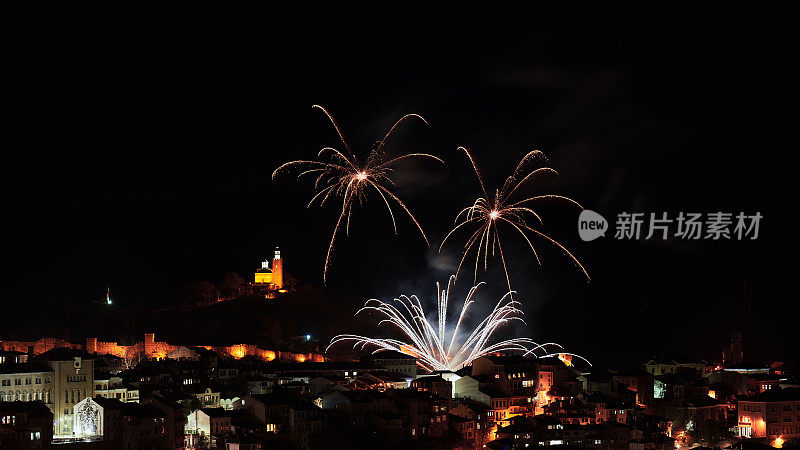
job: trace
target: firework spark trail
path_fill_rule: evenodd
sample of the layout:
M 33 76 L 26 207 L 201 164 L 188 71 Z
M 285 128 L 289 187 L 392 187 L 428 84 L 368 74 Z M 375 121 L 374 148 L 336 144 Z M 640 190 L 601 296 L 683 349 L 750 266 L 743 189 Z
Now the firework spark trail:
M 565 352 L 559 344 L 549 343 L 539 344 L 528 338 L 513 338 L 490 344 L 491 338 L 500 326 L 517 321 L 524 322 L 520 316 L 524 313 L 516 306 L 520 303 L 512 299 L 510 292 L 502 297 L 491 312 L 465 338 L 461 338 L 461 327 L 478 289 L 483 283 L 473 286 L 467 294 L 452 331 L 448 330 L 448 305 L 456 277 L 452 275 L 444 291 L 437 282 L 437 326 L 429 322 L 419 299 L 416 295 L 408 296 L 402 295 L 390 303 L 375 299 L 368 300 L 356 314 L 363 312 L 375 312 L 383 316 L 377 325 L 390 324 L 402 334 L 404 340 L 368 337 L 350 334 L 338 335 L 332 339 L 326 351 L 338 343 L 353 342 L 353 348 L 375 347 L 373 353 L 384 351 L 395 351 L 416 357 L 421 365 L 431 371 L 454 371 L 469 364 L 476 359 L 494 352 L 517 352 L 525 356 L 531 355 L 538 358 L 568 355 L 585 360 L 581 356 Z
M 331 147 L 325 147 L 318 152 L 318 160 L 305 160 L 293 161 L 283 164 L 274 171 L 272 176 L 273 180 L 282 173 L 296 169 L 302 170 L 296 178 L 311 174 L 316 175 L 314 186 L 316 192 L 308 204 L 309 209 L 318 200 L 321 207 L 333 198 L 341 197 L 342 201 L 340 213 L 333 231 L 326 255 L 323 273 L 323 281 L 327 280 L 327 275 L 332 259 L 334 244 L 340 229 L 344 226 L 346 235 L 349 235 L 350 222 L 354 204 L 363 205 L 369 191 L 375 191 L 383 201 L 389 213 L 395 234 L 397 231 L 396 218 L 390 201 L 395 202 L 410 218 L 428 245 L 428 240 L 420 224 L 407 207 L 389 188 L 395 184 L 389 176 L 392 171 L 391 166 L 402 160 L 410 158 L 429 158 L 444 164 L 441 159 L 433 155 L 422 153 L 412 153 L 403 155 L 384 161 L 383 147 L 386 141 L 400 124 L 409 119 L 416 118 L 428 124 L 424 118 L 416 114 L 408 114 L 398 119 L 381 140 L 377 141 L 368 155 L 365 162 L 361 163 L 353 153 L 338 124 L 330 113 L 321 106 L 313 104 L 313 108 L 322 110 L 334 127 L 347 152 L 343 152 Z
M 449 238 L 459 230 L 477 226 L 466 242 L 456 272 L 457 277 L 470 251 L 475 250 L 474 280 L 477 280 L 477 271 L 482 257 L 484 270 L 487 270 L 489 256 L 500 255 L 509 290 L 511 291 L 510 278 L 500 238 L 499 223 L 508 224 L 521 235 L 532 251 L 538 264 L 542 265 L 539 255 L 530 238 L 535 236 L 545 240 L 557 247 L 574 262 L 588 280 L 590 278 L 585 268 L 575 256 L 559 243 L 547 235 L 531 226 L 528 222 L 537 222 L 542 225 L 542 218 L 530 205 L 543 200 L 555 200 L 573 204 L 583 209 L 581 205 L 568 197 L 552 194 L 535 196 L 512 202 L 511 197 L 522 186 L 532 181 L 540 174 L 558 174 L 555 170 L 549 167 L 540 167 L 530 171 L 528 167 L 539 158 L 544 158 L 543 152 L 537 150 L 530 152 L 523 157 L 512 174 L 505 181 L 501 189 L 496 190 L 493 201 L 487 192 L 482 175 L 475 160 L 467 148 L 459 147 L 468 158 L 478 179 L 483 196 L 476 199 L 471 206 L 462 209 L 456 217 L 454 227 L 446 236 L 439 249 L 440 253 Z

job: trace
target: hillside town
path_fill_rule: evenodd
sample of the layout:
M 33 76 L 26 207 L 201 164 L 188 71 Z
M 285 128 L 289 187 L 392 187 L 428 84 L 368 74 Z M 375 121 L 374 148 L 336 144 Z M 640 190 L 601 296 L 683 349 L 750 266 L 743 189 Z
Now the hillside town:
M 318 353 L 281 352 L 245 345 L 228 347 L 176 346 L 157 341 L 152 333 L 129 348 L 91 338 L 81 345 L 51 338 L 30 342 L 0 340 L 0 447 L 5 448 L 157 448 L 161 449 L 372 448 L 368 442 L 378 438 L 386 448 L 518 449 L 543 446 L 646 449 L 667 449 L 697 446 L 724 447 L 755 443 L 780 447 L 800 438 L 800 392 L 797 376 L 780 362 L 753 363 L 742 360 L 741 336 L 735 332 L 720 364 L 679 356 L 658 357 L 623 368 L 598 368 L 580 364 L 568 355 L 542 359 L 500 354 L 482 357 L 457 372 L 427 372 L 412 355 L 384 351 L 355 360 L 331 360 Z

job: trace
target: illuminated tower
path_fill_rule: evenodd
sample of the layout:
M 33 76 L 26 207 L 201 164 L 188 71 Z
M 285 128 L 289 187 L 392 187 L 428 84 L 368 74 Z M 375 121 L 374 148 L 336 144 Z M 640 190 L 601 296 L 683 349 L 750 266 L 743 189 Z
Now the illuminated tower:
M 282 261 L 280 251 L 278 247 L 276 247 L 274 256 L 273 260 L 272 275 L 272 283 L 279 289 L 283 287 L 283 276 Z
M 144 344 L 143 344 L 145 356 L 149 358 L 156 350 L 156 333 L 145 333 L 144 336 Z

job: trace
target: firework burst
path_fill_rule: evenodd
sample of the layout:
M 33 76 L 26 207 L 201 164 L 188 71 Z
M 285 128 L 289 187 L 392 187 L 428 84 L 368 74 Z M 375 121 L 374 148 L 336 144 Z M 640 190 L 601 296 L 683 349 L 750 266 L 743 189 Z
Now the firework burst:
M 365 337 L 357 335 L 345 334 L 334 337 L 328 347 L 344 342 L 352 342 L 354 348 L 374 347 L 373 353 L 384 351 L 397 351 L 417 358 L 420 365 L 432 371 L 454 371 L 485 355 L 498 352 L 514 352 L 539 358 L 568 355 L 584 359 L 580 356 L 564 352 L 562 347 L 555 343 L 539 344 L 528 338 L 515 338 L 492 343 L 492 337 L 501 326 L 517 321 L 524 323 L 518 301 L 513 300 L 511 291 L 502 297 L 491 312 L 472 331 L 464 330 L 464 322 L 477 290 L 484 283 L 479 283 L 470 289 L 454 322 L 452 329 L 448 329 L 448 305 L 456 277 L 452 275 L 444 291 L 437 282 L 437 321 L 434 325 L 428 320 L 421 302 L 415 295 L 410 296 L 402 295 L 391 303 L 371 298 L 356 314 L 363 312 L 377 312 L 382 318 L 377 325 L 390 324 L 403 335 L 403 340 Z
M 364 161 L 359 161 L 353 153 L 339 126 L 331 114 L 321 106 L 313 104 L 313 108 L 320 109 L 331 122 L 344 146 L 344 152 L 332 147 L 322 148 L 318 154 L 319 161 L 309 160 L 291 161 L 280 166 L 272 173 L 273 180 L 284 171 L 299 170 L 298 179 L 307 175 L 314 175 L 316 179 L 314 185 L 315 193 L 308 205 L 309 209 L 316 201 L 322 206 L 332 199 L 337 198 L 341 199 L 341 210 L 331 238 L 326 256 L 322 279 L 326 281 L 328 269 L 331 263 L 334 245 L 338 233 L 344 228 L 347 236 L 354 205 L 362 205 L 370 192 L 377 193 L 384 203 L 389 212 L 395 233 L 398 232 L 392 202 L 405 212 L 415 225 L 428 245 L 428 240 L 420 224 L 407 207 L 392 191 L 394 184 L 390 176 L 394 164 L 407 158 L 429 158 L 444 163 L 441 159 L 429 154 L 419 153 L 412 153 L 386 159 L 383 149 L 386 141 L 400 124 L 409 119 L 416 118 L 427 124 L 424 118 L 416 114 L 407 114 L 400 118 L 388 131 L 382 139 L 376 142 Z
M 586 270 L 576 257 L 558 242 L 532 226 L 535 222 L 542 226 L 542 218 L 532 207 L 539 201 L 551 200 L 570 203 L 582 209 L 581 205 L 568 197 L 557 195 L 539 195 L 512 202 L 513 195 L 524 185 L 545 174 L 558 174 L 555 170 L 549 167 L 530 168 L 537 160 L 544 159 L 543 153 L 537 150 L 530 152 L 522 158 L 512 175 L 507 178 L 501 189 L 495 191 L 493 199 L 488 195 L 482 175 L 471 153 L 465 147 L 459 147 L 468 158 L 478 179 L 483 195 L 475 200 L 473 204 L 460 211 L 455 220 L 455 225 L 442 242 L 440 252 L 449 238 L 459 230 L 475 228 L 463 248 L 463 253 L 456 271 L 457 276 L 471 251 L 475 251 L 474 280 L 476 280 L 481 257 L 485 271 L 487 269 L 489 256 L 500 255 L 509 290 L 511 292 L 511 284 L 501 242 L 499 225 L 511 227 L 522 236 L 532 251 L 538 264 L 542 265 L 539 255 L 530 237 L 542 239 L 554 245 L 572 260 L 588 280 L 589 276 Z

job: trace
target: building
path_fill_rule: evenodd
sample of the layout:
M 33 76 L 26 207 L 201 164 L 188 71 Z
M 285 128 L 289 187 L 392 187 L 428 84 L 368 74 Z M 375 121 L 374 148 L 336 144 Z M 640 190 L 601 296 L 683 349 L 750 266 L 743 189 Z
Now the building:
M 190 413 L 187 419 L 186 432 L 186 442 L 188 447 L 197 447 L 207 443 L 215 446 L 217 438 L 225 435 L 232 434 L 232 413 L 221 408 L 201 408 Z
M 299 374 L 312 377 L 319 376 L 331 376 L 342 377 L 348 379 L 354 379 L 361 374 L 371 372 L 383 372 L 386 370 L 371 363 L 359 362 L 319 362 L 315 360 L 313 361 L 301 362 L 284 365 L 277 369 L 280 374 L 285 375 Z
M 415 357 L 398 352 L 392 351 L 384 351 L 371 356 L 370 361 L 377 366 L 382 367 L 391 372 L 396 372 L 409 377 L 414 378 L 417 376 L 417 360 Z
M 784 440 L 800 437 L 800 389 L 787 389 L 770 391 L 744 398 L 740 398 L 738 402 L 738 421 L 737 428 L 741 437 L 758 438 L 766 438 L 771 442 L 779 437 Z
M 477 359 L 472 363 L 472 376 L 483 375 L 488 376 L 492 382 L 494 387 L 515 396 L 535 397 L 537 384 L 537 369 L 535 360 L 517 355 L 503 356 L 488 355 Z
M 166 414 L 151 405 L 141 405 L 137 403 L 123 403 L 116 399 L 107 399 L 99 397 L 94 399 L 87 398 L 73 406 L 73 413 L 74 423 L 72 427 L 74 433 L 71 437 L 95 440 L 102 440 L 112 448 L 119 449 L 159 448 L 171 448 L 171 436 L 167 433 Z
M 643 406 L 650 406 L 654 397 L 654 380 L 652 375 L 646 371 L 639 368 L 634 370 L 621 370 L 613 373 L 613 380 L 617 383 L 618 388 L 623 387 L 636 393 L 636 403 Z
M 183 360 L 198 361 L 200 358 L 199 354 L 193 350 L 188 348 L 184 346 L 180 346 L 165 355 L 167 359 L 179 360 Z
M 493 422 L 488 415 L 488 404 L 479 403 L 468 399 L 459 400 L 457 405 L 450 409 L 449 414 L 461 417 L 469 420 L 475 422 L 475 443 L 474 448 L 482 448 L 487 441 L 491 438 L 489 434 L 494 434 L 493 430 L 497 428 L 493 426 Z
M 453 382 L 453 397 L 459 399 L 468 399 L 482 404 L 488 406 L 491 400 L 490 396 L 480 391 L 480 383 L 477 379 L 470 376 L 464 376 Z
M 421 391 L 430 392 L 444 399 L 451 399 L 454 395 L 453 384 L 449 381 L 445 379 L 442 375 L 437 374 L 435 375 L 427 375 L 421 376 L 412 381 L 410 388 Z
M 73 435 L 74 413 L 73 407 L 84 399 L 94 395 L 94 361 L 89 354 L 81 350 L 66 348 L 55 348 L 41 354 L 35 358 L 36 362 L 49 367 L 52 372 L 52 395 L 47 403 L 54 415 L 54 435 Z
M 35 449 L 48 448 L 52 440 L 53 426 L 53 414 L 47 406 L 40 401 L 23 402 L 19 401 L 4 402 L 0 401 L 0 448 L 24 449 L 22 448 Z
M 489 397 L 489 408 L 487 412 L 489 419 L 499 426 L 506 426 L 510 424 L 511 410 L 512 404 L 515 399 L 510 395 L 500 390 L 489 387 L 482 387 L 480 391 Z
M 94 361 L 83 351 L 62 347 L 52 349 L 37 356 L 32 363 L 0 365 L 0 399 L 7 401 L 42 401 L 54 414 L 52 435 L 73 435 L 73 406 L 86 398 L 94 395 Z
M 451 427 L 457 434 L 459 438 L 459 448 L 477 448 L 480 446 L 477 432 L 478 422 L 477 421 L 453 414 L 448 414 L 447 420 Z
M 381 392 L 366 390 L 356 391 L 333 391 L 321 398 L 321 406 L 323 410 L 332 411 L 345 414 L 352 429 L 361 430 L 368 430 L 376 436 L 385 438 L 394 437 L 401 437 L 403 433 L 403 419 L 400 414 L 402 409 L 396 401 Z
M 388 389 L 403 389 L 408 388 L 411 379 L 401 375 L 396 372 L 376 372 L 372 373 L 364 373 L 358 376 L 354 382 L 355 389 L 373 389 L 381 391 Z M 330 385 L 334 385 L 334 380 L 329 380 Z M 317 380 L 322 377 L 310 380 L 310 382 Z M 333 386 L 327 388 L 329 389 Z
M 172 449 L 183 449 L 185 442 L 184 436 L 187 420 L 187 416 L 182 405 L 173 401 L 172 402 L 150 396 L 144 403 L 150 405 L 162 412 L 165 416 L 165 423 L 167 439 L 171 443 L 165 448 Z
M 725 423 L 727 419 L 727 414 L 728 410 L 727 405 L 710 397 L 706 397 L 692 398 L 682 401 L 679 407 L 679 418 L 682 414 L 686 422 L 690 421 L 694 424 L 701 424 L 705 422 L 714 422 Z
M 38 363 L 7 363 L 0 365 L 0 401 L 12 402 L 17 401 L 32 401 L 39 400 L 48 405 L 52 404 L 54 389 L 53 379 L 54 375 L 51 367 Z
M 669 374 L 674 374 L 678 373 L 680 369 L 692 369 L 697 371 L 698 373 L 703 374 L 709 364 L 704 360 L 677 356 L 676 357 L 654 358 L 645 363 L 645 370 L 654 376 Z
M 200 392 L 192 393 L 201 403 L 205 408 L 217 408 L 221 407 L 220 400 L 221 393 L 219 391 L 215 392 L 212 388 L 209 387 L 204 389 L 200 388 Z
M 28 354 L 20 351 L 12 350 L 4 350 L 0 349 L 0 364 L 11 363 L 23 363 L 27 362 L 28 358 Z
M 139 390 L 125 385 L 121 377 L 112 375 L 106 372 L 98 372 L 95 373 L 95 385 L 93 397 L 114 398 L 119 400 L 124 403 L 127 402 L 139 402 Z
M 307 449 L 312 447 L 312 437 L 322 429 L 323 423 L 322 410 L 313 403 L 291 395 L 275 394 L 262 394 L 260 395 L 248 395 L 242 402 L 243 407 L 261 424 L 268 433 L 273 433 L 277 441 L 285 445 L 291 445 L 301 449 Z
M 399 402 L 405 407 L 405 413 L 408 417 L 406 432 L 410 432 L 411 439 L 430 438 L 442 438 L 447 435 L 448 429 L 447 415 L 452 398 L 445 398 L 430 392 L 412 389 L 401 389 L 399 390 L 386 390 L 385 394 Z
M 256 271 L 254 275 L 254 284 L 258 285 L 267 286 L 275 290 L 279 290 L 283 288 L 283 269 L 280 249 L 276 247 L 272 263 L 272 268 L 270 269 L 268 260 L 263 261 L 261 268 Z

